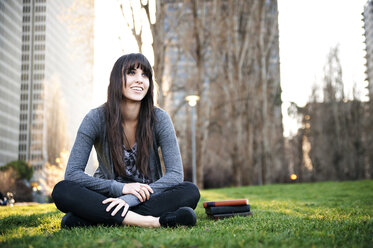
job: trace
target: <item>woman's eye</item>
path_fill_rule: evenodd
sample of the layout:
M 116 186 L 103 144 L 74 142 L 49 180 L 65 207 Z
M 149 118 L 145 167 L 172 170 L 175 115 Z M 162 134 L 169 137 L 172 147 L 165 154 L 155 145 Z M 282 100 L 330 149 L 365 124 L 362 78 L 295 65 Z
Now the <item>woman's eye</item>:
M 144 72 L 142 75 L 143 77 L 147 77 L 147 76 Z
M 129 71 L 128 74 L 130 75 L 134 75 L 136 73 L 133 71 Z

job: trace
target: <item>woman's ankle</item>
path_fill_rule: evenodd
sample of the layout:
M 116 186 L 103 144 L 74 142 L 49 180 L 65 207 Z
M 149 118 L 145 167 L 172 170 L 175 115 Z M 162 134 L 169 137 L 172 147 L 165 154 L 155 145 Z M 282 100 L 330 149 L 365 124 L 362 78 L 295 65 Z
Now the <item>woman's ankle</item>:
M 155 218 L 154 225 L 153 227 L 161 227 L 161 225 L 159 221 L 160 217 L 152 217 Z
M 143 216 L 143 219 L 136 225 L 138 226 L 145 227 L 156 228 L 161 226 L 159 221 L 159 217 L 147 216 Z
M 147 216 L 143 216 L 138 214 L 131 211 L 130 210 L 124 219 L 123 218 L 122 225 L 130 225 L 144 227 L 160 227 L 159 217 Z

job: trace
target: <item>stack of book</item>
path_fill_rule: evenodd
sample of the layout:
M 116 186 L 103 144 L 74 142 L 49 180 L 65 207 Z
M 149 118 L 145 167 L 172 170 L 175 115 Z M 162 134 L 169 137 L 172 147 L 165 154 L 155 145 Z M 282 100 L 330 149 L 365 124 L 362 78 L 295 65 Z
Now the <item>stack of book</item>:
M 213 201 L 205 202 L 203 204 L 205 211 L 208 216 L 209 217 L 213 219 L 219 219 L 234 216 L 252 216 L 252 213 L 250 211 L 250 206 L 248 203 L 248 199 L 236 199 L 234 200 Z

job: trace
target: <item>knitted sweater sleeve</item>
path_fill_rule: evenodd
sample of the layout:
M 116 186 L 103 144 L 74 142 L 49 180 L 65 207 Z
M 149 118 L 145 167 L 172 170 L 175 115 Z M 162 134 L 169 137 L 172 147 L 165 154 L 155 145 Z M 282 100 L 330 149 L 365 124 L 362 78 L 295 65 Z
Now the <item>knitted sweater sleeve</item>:
M 174 186 L 182 182 L 184 178 L 182 161 L 179 147 L 176 135 L 172 121 L 169 115 L 165 111 L 160 109 L 156 109 L 156 116 L 157 120 L 155 126 L 156 134 L 156 138 L 158 143 L 161 148 L 163 158 L 165 167 L 165 175 L 158 180 L 154 182 L 149 185 L 153 190 L 154 192 L 151 197 L 158 194 L 162 192 L 166 189 L 170 187 Z M 139 204 L 141 202 L 133 195 L 130 194 L 120 197 L 128 203 L 131 207 Z
M 97 122 L 97 115 L 95 115 L 95 110 L 91 110 L 85 117 L 82 122 L 78 130 L 76 138 L 70 154 L 67 166 L 65 173 L 65 180 L 74 181 L 87 188 L 102 194 L 109 196 L 118 197 L 122 194 L 121 190 L 124 184 L 118 182 L 114 180 L 93 177 L 85 173 L 85 170 L 90 153 L 93 145 L 95 141 L 99 136 L 102 131 L 99 124 Z

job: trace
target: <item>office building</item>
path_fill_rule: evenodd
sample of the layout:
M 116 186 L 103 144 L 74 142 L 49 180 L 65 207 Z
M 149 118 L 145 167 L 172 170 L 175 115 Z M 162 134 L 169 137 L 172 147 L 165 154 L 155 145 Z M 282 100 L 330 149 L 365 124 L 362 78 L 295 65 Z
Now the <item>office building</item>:
M 365 33 L 366 55 L 366 74 L 368 83 L 368 87 L 370 100 L 372 100 L 373 92 L 373 2 L 372 0 L 368 0 L 364 8 L 363 16 Z
M 19 124 L 20 85 L 21 56 L 22 8 L 22 4 L 21 0 L 1 0 L 0 3 L 0 166 L 1 166 L 11 161 L 18 159 L 18 146 Z
M 46 163 L 57 164 L 61 162 L 61 156 L 66 157 L 71 148 L 80 122 L 91 106 L 93 83 L 91 61 L 87 62 L 87 54 L 93 54 L 93 49 L 89 44 L 84 42 L 76 43 L 79 23 L 72 26 L 71 18 L 78 18 L 70 13 L 80 13 L 75 9 L 71 10 L 74 0 L 55 1 L 43 0 L 23 0 L 22 17 L 21 78 L 19 141 L 19 159 L 29 162 L 34 168 L 34 180 L 39 181 L 43 176 L 43 169 Z M 89 19 L 86 25 L 93 25 L 93 1 L 84 1 L 92 3 L 89 8 L 85 8 L 83 17 Z M 86 41 L 91 40 L 87 37 Z

